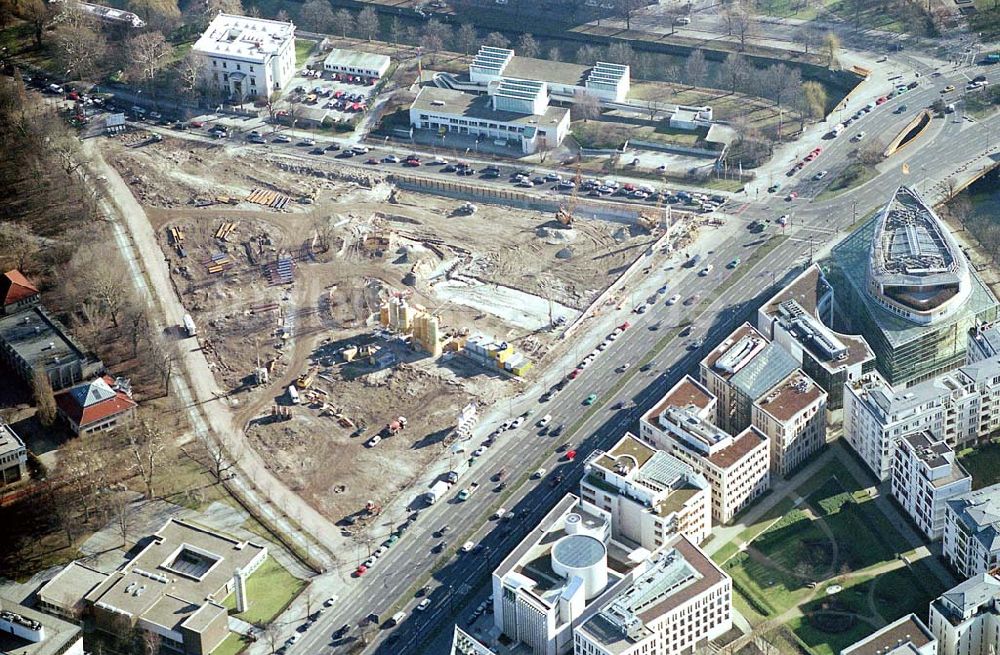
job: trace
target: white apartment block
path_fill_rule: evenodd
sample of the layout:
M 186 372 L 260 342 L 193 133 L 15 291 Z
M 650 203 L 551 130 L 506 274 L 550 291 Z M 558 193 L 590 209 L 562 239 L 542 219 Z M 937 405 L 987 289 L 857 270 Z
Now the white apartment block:
M 663 399 L 640 419 L 640 439 L 655 448 L 669 453 L 690 466 L 707 480 L 711 488 L 712 519 L 715 524 L 728 523 L 738 513 L 770 488 L 770 439 L 752 426 L 734 437 L 712 423 L 715 413 L 716 399 L 704 386 L 689 376 L 685 376 L 665 395 Z
M 778 382 L 754 402 L 752 409 L 752 425 L 767 437 L 770 442 L 771 474 L 784 477 L 799 467 L 810 457 L 824 446 L 826 441 L 826 411 L 827 393 L 801 370 L 797 369 Z
M 896 392 L 877 372 L 866 373 L 861 379 L 846 383 L 844 390 L 844 437 L 880 480 L 888 480 L 896 444 L 903 435 L 926 430 L 955 449 L 988 437 L 1000 428 L 1000 356 L 992 356 Z
M 689 465 L 664 451 L 653 448 L 627 432 L 608 452 L 596 450 L 586 460 L 580 490 L 582 502 L 610 515 L 613 539 L 653 551 L 661 547 L 676 534 L 683 534 L 697 544 L 705 541 L 711 529 L 711 489 L 707 481 Z
M 1000 353 L 1000 320 L 990 323 L 978 325 L 971 329 L 967 341 L 966 363 L 970 364 L 996 356 Z
M 677 655 L 694 652 L 731 629 L 732 580 L 695 545 L 682 536 L 676 536 L 660 550 L 633 570 L 628 577 L 595 602 L 592 610 L 583 617 L 574 634 L 574 655 Z
M 914 614 L 908 614 L 889 624 L 842 650 L 839 655 L 937 655 L 937 640 L 926 625 Z
M 956 460 L 954 451 L 944 442 L 937 439 L 929 432 L 923 431 L 900 438 L 895 452 L 891 478 L 891 493 L 925 536 L 931 540 L 940 538 L 944 532 L 945 514 L 948 500 L 971 490 L 972 478 Z
M 937 642 L 938 655 L 992 655 L 1000 650 L 1000 581 L 990 574 L 980 573 L 961 583 L 932 602 L 929 611 L 929 627 Z
M 967 577 L 992 571 L 1000 567 L 1000 484 L 959 495 L 949 500 L 946 505 L 943 542 L 944 557 L 960 574 Z
M 208 28 L 194 45 L 192 51 L 202 57 L 201 81 L 206 87 L 241 101 L 261 97 L 266 98 L 274 91 L 281 91 L 296 73 L 295 26 L 291 23 L 220 13 L 213 19 Z
M 469 81 L 487 87 L 508 77 L 545 84 L 551 94 L 559 96 L 562 101 L 573 101 L 582 93 L 601 100 L 625 103 L 630 89 L 630 67 L 626 64 L 603 62 L 598 61 L 593 66 L 516 56 L 513 50 L 482 45 L 469 67 Z

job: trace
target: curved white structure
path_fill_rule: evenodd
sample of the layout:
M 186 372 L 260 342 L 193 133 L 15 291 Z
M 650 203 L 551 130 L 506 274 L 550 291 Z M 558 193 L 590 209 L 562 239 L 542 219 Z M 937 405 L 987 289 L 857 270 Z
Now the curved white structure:
M 551 558 L 552 571 L 567 579 L 577 578 L 581 580 L 585 598 L 589 600 L 603 591 L 608 583 L 607 548 L 602 541 L 592 536 L 581 534 L 571 534 L 558 541 L 552 549 Z
M 928 205 L 909 187 L 900 187 L 878 217 L 871 245 L 867 274 L 867 288 L 870 298 L 887 310 L 915 324 L 930 325 L 952 316 L 961 308 L 972 293 L 972 283 L 968 263 L 949 231 Z

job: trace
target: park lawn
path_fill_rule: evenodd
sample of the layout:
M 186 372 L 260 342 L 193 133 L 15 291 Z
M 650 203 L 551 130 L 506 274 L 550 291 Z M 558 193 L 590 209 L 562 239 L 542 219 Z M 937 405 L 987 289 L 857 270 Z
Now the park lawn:
M 1000 444 L 991 442 L 977 448 L 964 450 L 960 454 L 959 461 L 971 475 L 973 489 L 979 489 L 1000 482 Z
M 745 116 L 750 125 L 760 130 L 776 127 L 780 118 L 787 127 L 798 121 L 798 114 L 786 107 L 782 117 L 772 103 L 764 99 L 720 89 L 697 88 L 674 83 L 641 81 L 633 84 L 630 90 L 630 98 L 639 101 L 649 99 L 660 101 L 664 98 L 669 98 L 666 102 L 689 106 L 712 106 L 714 119 L 726 121 Z M 840 95 L 833 102 L 839 102 Z M 831 98 L 837 94 L 830 92 Z
M 635 140 L 686 147 L 698 147 L 700 139 L 705 136 L 707 130 L 684 130 L 672 128 L 663 121 L 656 126 L 642 126 L 605 120 L 575 121 L 571 126 L 571 132 L 583 148 L 606 149 L 615 149 L 621 147 L 626 141 Z
M 918 561 L 909 567 L 903 567 L 883 574 L 875 578 L 874 601 L 884 619 L 890 622 L 912 612 L 922 614 L 933 600 L 946 590 L 938 578 L 924 561 Z
M 796 617 L 786 624 L 793 634 L 815 655 L 837 655 L 841 650 L 872 633 L 876 627 L 859 620 L 849 629 L 840 633 L 828 633 L 815 628 L 806 617 Z
M 835 578 L 823 586 L 814 599 L 802 606 L 803 613 L 807 613 L 835 607 L 841 609 L 855 612 L 861 615 L 868 615 L 870 611 L 867 597 L 876 576 L 862 575 L 857 577 L 845 578 Z M 841 585 L 843 589 L 833 594 L 827 594 L 826 589 L 834 585 Z
M 249 646 L 250 642 L 244 637 L 236 633 L 230 633 L 212 653 L 212 655 L 237 655 L 245 650 Z
M 741 552 L 730 559 L 724 568 L 733 579 L 734 587 L 755 610 L 757 614 L 768 617 L 778 615 L 802 602 L 811 592 L 805 585 L 805 581 L 797 576 L 773 568 L 763 563 L 752 560 L 748 553 Z
M 296 39 L 295 43 L 296 57 L 296 67 L 300 69 L 303 67 L 307 60 L 309 55 L 316 44 L 316 42 L 312 40 L 302 39 Z
M 305 586 L 305 582 L 294 577 L 275 560 L 269 556 L 265 561 L 247 580 L 247 595 L 251 606 L 245 613 L 235 613 L 235 594 L 230 594 L 222 604 L 229 609 L 231 614 L 252 624 L 268 624 L 286 608 Z
M 787 514 L 753 542 L 753 547 L 780 567 L 806 576 L 815 577 L 829 570 L 831 563 L 829 548 L 825 553 L 821 548 L 829 545 L 829 539 L 820 529 L 802 510 L 794 509 Z
M 808 21 L 814 20 L 819 16 L 818 8 L 815 3 L 804 0 L 758 0 L 754 6 L 755 11 L 761 15 L 781 17 L 789 17 L 801 20 Z
M 747 527 L 734 539 L 712 555 L 712 560 L 721 565 L 738 552 L 740 544 L 751 542 L 766 529 L 770 527 L 773 522 L 788 513 L 793 507 L 794 503 L 790 498 L 784 497 L 778 502 L 754 524 Z

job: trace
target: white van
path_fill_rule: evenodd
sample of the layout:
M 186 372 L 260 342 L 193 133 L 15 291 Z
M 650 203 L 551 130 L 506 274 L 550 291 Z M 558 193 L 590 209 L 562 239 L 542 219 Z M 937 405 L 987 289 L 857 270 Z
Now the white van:
M 395 613 L 386 624 L 391 627 L 398 625 L 406 617 L 406 613 L 402 611 Z
M 551 422 L 552 418 L 551 414 L 545 414 L 538 423 L 538 427 L 545 427 Z
M 546 468 L 539 468 L 533 473 L 532 477 L 536 479 L 540 479 L 544 476 L 546 472 Z

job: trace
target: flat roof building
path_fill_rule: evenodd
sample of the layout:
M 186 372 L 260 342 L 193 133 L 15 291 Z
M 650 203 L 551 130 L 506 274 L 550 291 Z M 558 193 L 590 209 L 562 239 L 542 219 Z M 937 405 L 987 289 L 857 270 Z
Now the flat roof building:
M 732 580 L 694 544 L 681 535 L 677 535 L 616 585 L 606 596 L 597 601 L 575 630 L 574 652 L 578 655 L 673 655 L 693 652 L 732 628 L 731 608 Z
M 495 651 L 491 649 L 469 634 L 456 624 L 453 629 L 453 637 L 450 655 L 497 655 Z
M 34 610 L 14 601 L 0 597 L 0 653 L 7 655 L 83 655 L 83 633 L 79 626 L 49 615 Z
M 518 56 L 511 49 L 482 46 L 469 67 L 469 78 L 472 82 L 486 86 L 503 78 L 514 78 L 545 83 L 549 93 L 563 100 L 572 100 L 583 92 L 601 100 L 623 102 L 627 99 L 630 88 L 630 66 L 623 64 L 597 61 L 593 66 Z
M 208 88 L 240 101 L 261 97 L 266 98 L 274 91 L 280 91 L 291 81 L 296 71 L 294 23 L 219 13 L 192 48 L 192 52 L 202 58 L 201 83 Z
M 608 452 L 596 450 L 586 459 L 580 491 L 582 501 L 611 515 L 612 537 L 621 542 L 635 544 L 653 552 L 676 534 L 684 534 L 697 544 L 706 539 L 711 529 L 711 489 L 707 481 L 689 465 L 666 452 L 651 447 L 630 433 L 626 433 Z
M 718 524 L 728 523 L 739 512 L 770 488 L 770 442 L 768 437 L 752 426 L 735 436 L 714 425 L 716 399 L 705 387 L 689 376 L 684 376 L 664 397 L 640 419 L 640 438 L 653 447 L 668 452 L 701 473 L 711 486 L 712 520 Z
M 27 478 L 27 450 L 24 443 L 11 427 L 0 417 L 0 488 L 17 483 Z
M 840 651 L 840 655 L 937 655 L 937 640 L 926 625 L 914 614 L 908 614 L 879 629 L 870 635 Z
M 390 67 L 391 61 L 389 57 L 385 55 L 364 52 L 355 50 L 334 48 L 324 59 L 324 70 L 335 74 L 359 76 L 375 81 L 384 76 Z
M 1000 321 L 995 321 L 991 323 L 978 324 L 971 328 L 968 334 L 966 363 L 971 364 L 981 360 L 1000 355 Z
M 989 655 L 1000 650 L 1000 580 L 987 573 L 979 573 L 946 592 L 930 603 L 929 628 L 937 642 L 938 655 Z
M 43 371 L 56 391 L 85 379 L 94 377 L 104 370 L 103 363 L 79 344 L 58 320 L 48 314 L 42 306 L 27 307 L 11 314 L 0 317 L 0 356 L 21 378 L 24 384 L 30 386 L 36 371 Z
M 488 95 L 473 95 L 454 90 L 428 86 L 421 87 L 410 108 L 410 123 L 415 129 L 430 130 L 447 138 L 448 133 L 489 139 L 495 143 L 516 146 L 525 154 L 531 154 L 541 149 L 557 147 L 569 132 L 570 115 L 568 109 L 549 105 L 546 85 L 510 78 L 491 84 Z
M 834 410 L 842 408 L 844 384 L 875 368 L 875 356 L 862 336 L 838 333 L 829 327 L 833 322 L 833 291 L 819 267 L 813 264 L 758 309 L 757 328 L 765 337 L 780 345 L 794 357 L 805 372 L 828 393 L 828 409 Z
M 837 305 L 852 328 L 863 336 L 876 356 L 876 368 L 892 386 L 909 386 L 960 366 L 965 359 L 968 333 L 976 324 L 997 320 L 999 303 L 970 267 L 945 226 L 912 189 L 901 187 L 891 197 L 882 211 L 833 248 L 830 259 L 823 265 L 835 290 Z
M 250 600 L 246 597 L 246 578 L 262 564 L 268 555 L 266 547 L 251 542 L 238 540 L 173 517 L 167 521 L 138 554 L 90 590 L 77 589 L 93 616 L 96 629 L 117 634 L 126 626 L 154 633 L 166 647 L 184 654 L 200 655 L 211 653 L 228 635 L 228 610 L 220 603 L 235 590 L 238 609 L 244 612 Z M 63 607 L 73 607 L 77 601 L 62 588 L 73 580 L 56 577 L 40 589 L 39 596 L 61 602 Z
M 801 370 L 797 369 L 790 373 L 761 395 L 753 404 L 753 425 L 770 440 L 771 475 L 786 476 L 801 466 L 811 456 L 826 444 L 826 408 L 827 394 Z
M 920 530 L 929 539 L 938 539 L 943 535 L 947 500 L 970 491 L 972 487 L 972 477 L 956 460 L 954 451 L 945 443 L 926 431 L 922 431 L 901 438 L 895 451 L 891 481 L 891 493 Z
M 966 492 L 947 501 L 943 534 L 943 553 L 946 560 L 963 576 L 972 576 L 997 570 L 1000 565 L 1000 485 L 993 485 L 978 490 Z

